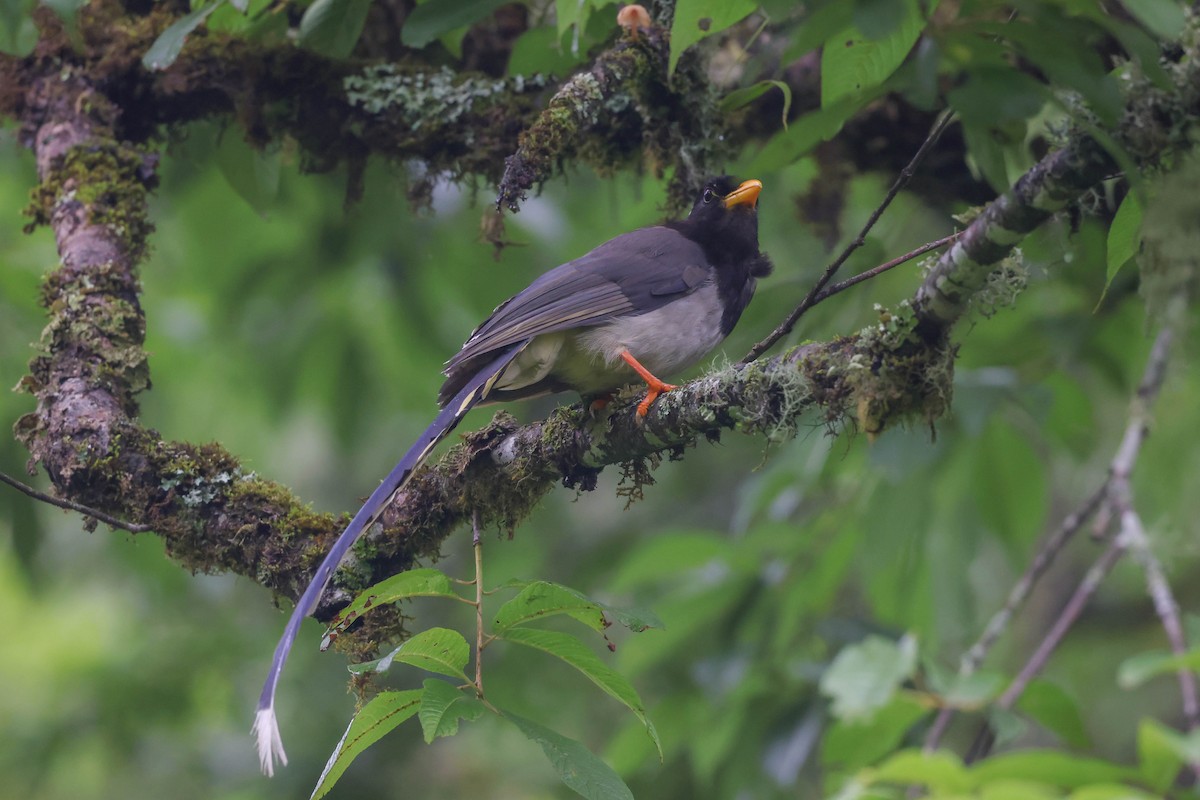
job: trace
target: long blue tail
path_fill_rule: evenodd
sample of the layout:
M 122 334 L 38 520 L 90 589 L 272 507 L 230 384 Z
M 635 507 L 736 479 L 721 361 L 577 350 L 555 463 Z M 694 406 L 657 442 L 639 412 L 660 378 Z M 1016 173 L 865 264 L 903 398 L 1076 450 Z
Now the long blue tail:
M 253 731 L 256 737 L 262 770 L 269 776 L 273 775 L 275 757 L 287 765 L 274 708 L 274 698 L 278 682 L 303 619 L 314 611 L 331 577 L 350 548 L 373 523 L 395 493 L 401 490 L 430 453 L 457 425 L 468 411 L 487 396 L 495 382 L 523 347 L 523 343 L 512 347 L 473 377 L 443 409 L 358 511 L 321 563 L 298 602 L 276 647 L 270 668 L 259 699 Z

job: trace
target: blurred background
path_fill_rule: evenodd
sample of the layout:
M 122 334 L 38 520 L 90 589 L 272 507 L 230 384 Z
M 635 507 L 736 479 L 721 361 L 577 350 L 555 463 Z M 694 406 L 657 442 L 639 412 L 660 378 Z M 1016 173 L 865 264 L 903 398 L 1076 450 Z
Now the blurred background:
M 568 667 L 497 645 L 485 654 L 489 697 L 602 753 L 641 798 L 816 797 L 826 776 L 865 764 L 867 744 L 842 750 L 817 681 L 839 649 L 870 634 L 916 637 L 925 676 L 951 672 L 1047 532 L 1104 478 L 1151 342 L 1132 270 L 1119 276 L 1103 301 L 1105 224 L 1086 217 L 1046 226 L 1024 246 L 1031 284 L 1012 307 L 961 325 L 953 410 L 936 428 L 891 429 L 876 441 L 805 418 L 795 439 L 771 444 L 731 432 L 657 469 L 641 503 L 616 496 L 620 470 L 606 469 L 595 492 L 554 491 L 511 541 L 492 531 L 484 544 L 488 585 L 514 577 L 558 580 L 608 602 L 646 605 L 664 619 L 666 630 L 613 631 L 614 655 L 597 636 L 597 652 L 632 679 L 660 732 L 667 758 L 660 764 L 636 719 Z M 352 511 L 433 416 L 441 366 L 491 308 L 542 272 L 623 231 L 661 220 L 665 183 L 646 177 L 570 172 L 508 219 L 509 246 L 496 258 L 477 232 L 492 189 L 438 185 L 430 209 L 410 209 L 402 167 L 369 169 L 363 201 L 344 208 L 344 175 L 302 176 L 284 152 L 274 193 L 248 201 L 213 164 L 221 129 L 196 125 L 168 151 L 152 212 L 157 229 L 142 276 L 153 389 L 142 397 L 142 420 L 167 438 L 223 444 L 255 471 L 291 487 L 320 511 Z M 260 777 L 249 733 L 254 701 L 286 611 L 248 579 L 187 573 L 166 559 L 155 535 L 82 529 L 80 517 L 0 488 L 0 773 L 0 798 L 274 798 L 307 796 L 354 710 L 343 656 L 317 653 L 320 626 L 306 626 L 280 691 L 281 724 L 292 764 L 270 781 Z M 1008 746 L 1048 743 L 1120 760 L 1132 760 L 1137 720 L 1148 714 L 1177 722 L 1177 686 L 1165 677 L 1132 691 L 1117 687 L 1116 670 L 1124 658 L 1166 645 L 1137 568 L 1122 563 L 1057 655 L 1036 693 L 1058 710 L 1055 731 L 1026 720 L 1005 733 Z M 487 717 L 428 747 L 410 722 L 358 759 L 332 797 L 547 798 L 569 796 L 533 742 Z M 1180 342 L 1134 482 L 1138 503 L 1185 610 L 1196 608 L 1200 408 L 1195 335 Z M 894 175 L 866 173 L 851 178 L 835 236 L 806 224 L 797 201 L 817 177 L 807 157 L 762 179 L 760 239 L 777 266 L 717 359 L 737 360 L 779 322 L 880 199 Z M 31 157 L 4 128 L 0 143 L 0 384 L 15 387 L 40 335 L 39 282 L 58 262 L 49 230 L 23 236 L 21 211 L 36 180 Z M 874 307 L 908 298 L 921 279 L 915 262 L 844 293 L 808 315 L 789 343 L 848 334 L 878 319 Z M 1081 536 L 1001 643 L 986 669 L 1012 674 L 1100 549 Z M 842 272 L 848 276 L 954 230 L 948 211 L 905 193 Z M 430 600 L 411 604 L 415 629 L 439 625 L 469 630 L 469 608 Z M 438 568 L 470 578 L 470 534 L 448 538 Z M 27 454 L 8 436 L 0 437 L 0 469 L 21 477 Z M 33 407 L 29 395 L 3 392 L 0 415 L 7 426 Z M 507 408 L 526 422 L 573 398 L 552 398 Z M 414 689 L 426 675 L 394 667 L 384 685 Z M 951 729 L 948 744 L 964 748 L 979 724 L 968 717 Z M 467 419 L 463 431 L 486 424 L 492 408 Z

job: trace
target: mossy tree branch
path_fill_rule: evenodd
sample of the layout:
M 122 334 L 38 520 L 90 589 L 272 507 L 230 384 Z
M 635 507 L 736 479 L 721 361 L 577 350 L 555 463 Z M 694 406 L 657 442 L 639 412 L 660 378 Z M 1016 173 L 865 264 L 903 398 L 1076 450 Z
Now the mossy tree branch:
M 237 459 L 218 446 L 170 442 L 136 423 L 137 393 L 150 385 L 136 271 L 151 231 L 145 201 L 154 184 L 155 156 L 128 141 L 131 123 L 103 75 L 60 63 L 44 50 L 26 62 L 21 98 L 3 101 L 18 110 L 40 174 L 32 216 L 54 230 L 62 264 L 46 281 L 43 297 L 49 316 L 41 354 L 34 361 L 24 387 L 37 397 L 37 409 L 17 422 L 16 432 L 63 496 L 131 522 L 154 526 L 180 564 L 197 571 L 233 571 L 292 598 L 299 595 L 314 567 L 342 526 L 338 518 L 310 511 L 282 486 L 243 473 Z M 851 416 L 872 435 L 903 419 L 933 421 L 948 406 L 954 349 L 946 334 L 981 283 L 957 277 L 962 261 L 948 258 L 919 290 L 912 311 L 906 303 L 854 336 L 805 347 L 741 369 L 725 369 L 691 383 L 661 400 L 642 424 L 627 406 L 594 421 L 576 407 L 563 408 L 544 422 L 517 429 L 503 416 L 421 473 L 383 516 L 383 531 L 360 548 L 358 563 L 340 570 L 319 614 L 326 615 L 354 590 L 436 553 L 441 541 L 474 511 L 484 523 L 512 527 L 558 482 L 586 488 L 606 465 L 677 456 L 689 445 L 732 428 L 776 438 L 790 431 L 799 413 L 815 406 L 831 424 Z M 1140 129 L 1139 164 L 1175 150 L 1197 113 L 1195 80 L 1161 93 L 1162 103 L 1181 110 L 1165 119 L 1171 130 Z M 1061 172 L 1043 167 L 1024 179 L 1029 188 L 1057 196 L 1061 190 L 1046 182 Z M 1069 143 L 1064 153 L 1093 152 L 1081 141 Z M 980 220 L 1004 216 L 1002 200 Z M 1144 92 L 1132 100 L 1130 114 L 1147 98 Z M 1093 184 L 1103 175 L 1083 170 Z
M 928 274 L 914 301 L 924 329 L 934 336 L 956 322 L 967 310 L 971 300 L 983 287 L 999 262 L 1029 233 L 1103 179 L 1128 167 L 1154 172 L 1175 155 L 1195 145 L 1194 127 L 1200 116 L 1200 61 L 1196 57 L 1200 36 L 1197 15 L 1194 11 L 1173 61 L 1165 65 L 1169 83 L 1157 83 L 1135 72 L 1125 79 L 1126 108 L 1116 128 L 1104 134 L 1096 124 L 1074 127 L 1064 147 L 1048 155 L 1018 180 L 1013 189 L 987 206 Z

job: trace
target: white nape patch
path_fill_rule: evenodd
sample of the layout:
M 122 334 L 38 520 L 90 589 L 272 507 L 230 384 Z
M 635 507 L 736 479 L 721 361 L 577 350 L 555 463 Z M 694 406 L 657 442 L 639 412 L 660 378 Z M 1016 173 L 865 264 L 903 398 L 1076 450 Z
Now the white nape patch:
M 278 758 L 282 765 L 286 766 L 288 762 L 282 743 L 277 720 L 273 706 L 257 710 L 252 731 L 256 739 L 261 771 L 268 777 L 273 777 L 274 771 L 274 759 Z

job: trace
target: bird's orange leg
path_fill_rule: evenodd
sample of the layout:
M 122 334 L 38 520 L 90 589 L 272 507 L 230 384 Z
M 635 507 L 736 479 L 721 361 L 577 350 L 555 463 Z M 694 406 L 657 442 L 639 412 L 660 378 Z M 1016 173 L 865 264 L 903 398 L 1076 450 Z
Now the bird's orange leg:
M 675 385 L 664 383 L 638 362 L 634 356 L 626 350 L 622 350 L 619 354 L 622 359 L 633 368 L 646 383 L 648 387 L 646 397 L 638 404 L 637 413 L 639 417 L 645 417 L 653 403 L 659 395 L 677 388 Z

